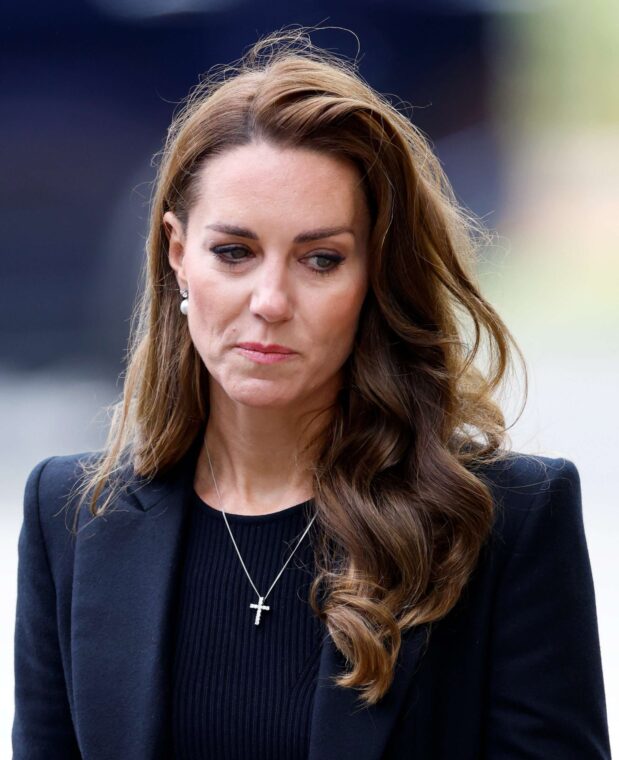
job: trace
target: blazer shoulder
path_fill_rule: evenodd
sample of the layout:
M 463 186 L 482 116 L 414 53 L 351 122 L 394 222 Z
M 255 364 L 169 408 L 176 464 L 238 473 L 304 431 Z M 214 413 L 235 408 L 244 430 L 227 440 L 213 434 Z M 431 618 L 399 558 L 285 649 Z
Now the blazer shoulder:
M 90 451 L 75 454 L 58 456 L 50 456 L 38 462 L 29 473 L 25 489 L 26 501 L 36 500 L 40 506 L 66 498 L 72 491 L 83 473 L 83 467 L 93 463 L 101 456 L 101 452 Z
M 25 487 L 23 507 L 23 519 L 20 537 L 20 548 L 25 557 L 41 553 L 45 558 L 57 589 L 69 588 L 72 569 L 72 558 L 75 546 L 75 519 L 79 502 L 78 483 L 83 473 L 83 465 L 94 463 L 102 452 L 91 451 L 70 455 L 48 457 L 38 462 L 29 473 Z
M 572 460 L 562 457 L 557 458 L 536 454 L 528 454 L 516 451 L 508 451 L 499 459 L 493 462 L 470 466 L 473 472 L 487 481 L 490 486 L 500 490 L 527 490 L 534 494 L 538 488 L 548 489 L 552 482 L 564 479 L 571 482 L 578 478 L 578 469 Z
M 609 758 L 607 718 L 597 622 L 595 592 L 582 511 L 580 477 L 576 465 L 569 459 L 518 455 L 493 473 L 494 491 L 497 495 L 499 521 L 503 517 L 503 542 L 497 542 L 497 562 L 491 564 L 494 590 L 488 594 L 491 649 L 487 685 L 489 710 L 486 746 L 489 756 L 523 757 L 534 746 L 539 757 L 566 757 Z
M 473 472 L 488 486 L 493 496 L 495 507 L 495 532 L 500 540 L 509 542 L 517 536 L 526 522 L 556 524 L 557 520 L 574 525 L 582 525 L 581 483 L 578 468 L 572 460 L 562 457 L 551 457 L 511 451 L 498 461 L 473 468 Z
M 83 466 L 94 463 L 102 452 L 91 451 L 68 455 L 47 457 L 36 464 L 27 477 L 24 494 L 23 515 L 24 523 L 30 525 L 38 524 L 45 540 L 53 545 L 57 539 L 63 540 L 66 533 L 71 531 L 70 518 L 73 508 L 77 508 L 79 497 L 77 486 L 83 473 Z

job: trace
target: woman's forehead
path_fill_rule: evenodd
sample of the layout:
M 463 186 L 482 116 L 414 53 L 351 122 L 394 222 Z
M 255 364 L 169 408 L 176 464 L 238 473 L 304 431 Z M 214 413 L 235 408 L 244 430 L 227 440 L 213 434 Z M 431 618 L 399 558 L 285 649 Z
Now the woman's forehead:
M 283 148 L 266 143 L 251 143 L 225 152 L 206 161 L 199 178 L 198 202 L 195 210 L 204 224 L 246 225 L 252 217 L 269 218 L 271 212 L 280 216 L 280 224 L 290 219 L 302 219 L 302 228 L 295 235 L 314 228 L 327 228 L 354 227 L 364 222 L 365 200 L 358 170 L 352 163 L 326 153 L 300 148 Z

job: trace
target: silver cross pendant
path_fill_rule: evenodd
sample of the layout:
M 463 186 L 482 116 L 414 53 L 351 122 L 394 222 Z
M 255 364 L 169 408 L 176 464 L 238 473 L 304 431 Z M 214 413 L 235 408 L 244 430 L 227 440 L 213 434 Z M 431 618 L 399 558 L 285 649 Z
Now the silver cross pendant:
M 270 610 L 270 606 L 263 605 L 264 597 L 259 596 L 259 600 L 257 604 L 255 603 L 250 603 L 250 608 L 256 609 L 255 625 L 259 625 L 261 617 L 262 610 Z

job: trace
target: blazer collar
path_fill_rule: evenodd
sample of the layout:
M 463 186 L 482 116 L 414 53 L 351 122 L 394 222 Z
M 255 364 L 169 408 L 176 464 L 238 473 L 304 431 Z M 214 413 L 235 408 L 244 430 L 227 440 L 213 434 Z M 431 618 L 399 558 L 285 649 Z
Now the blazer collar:
M 117 757 L 155 760 L 172 756 L 170 721 L 170 683 L 174 604 L 181 557 L 181 541 L 201 436 L 173 471 L 149 482 L 136 480 L 106 517 L 92 519 L 84 509 L 80 516 L 78 539 L 76 544 L 72 609 L 72 671 L 75 720 L 82 754 L 94 760 Z M 392 686 L 384 698 L 371 708 L 363 705 L 354 691 L 333 685 L 332 678 L 345 669 L 345 661 L 327 633 L 323 641 L 311 726 L 309 760 L 337 760 L 354 755 L 355 760 L 380 760 L 426 642 L 427 626 L 422 625 L 404 633 Z

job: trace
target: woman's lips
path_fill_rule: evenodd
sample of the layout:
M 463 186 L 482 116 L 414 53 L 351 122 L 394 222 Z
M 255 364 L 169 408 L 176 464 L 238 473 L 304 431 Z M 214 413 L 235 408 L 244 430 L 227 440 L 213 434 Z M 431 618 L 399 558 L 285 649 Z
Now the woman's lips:
M 250 360 L 262 364 L 270 364 L 289 360 L 298 355 L 294 352 L 288 351 L 284 353 L 282 352 L 257 350 L 244 347 L 242 344 L 234 347 L 236 351 Z
M 255 351 L 266 353 L 295 353 L 293 350 L 285 346 L 278 344 L 262 344 L 258 342 L 244 342 L 237 345 L 240 346 L 239 347 Z

